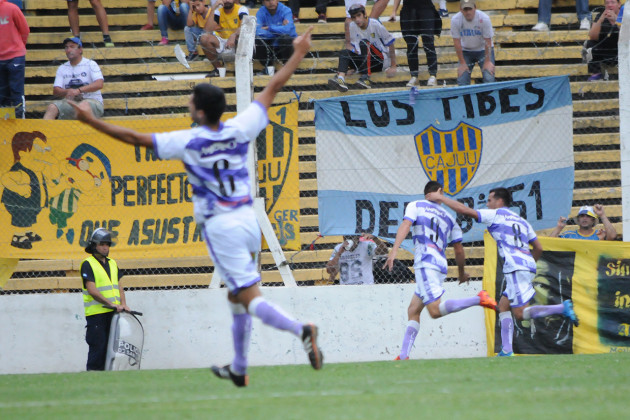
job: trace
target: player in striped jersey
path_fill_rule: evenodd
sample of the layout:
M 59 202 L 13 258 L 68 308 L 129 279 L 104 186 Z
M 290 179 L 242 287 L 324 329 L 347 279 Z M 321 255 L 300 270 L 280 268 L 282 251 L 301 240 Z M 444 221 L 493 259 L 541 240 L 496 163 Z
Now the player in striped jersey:
M 462 231 L 452 215 L 432 199 L 409 202 L 406 208 L 404 218 L 397 232 L 395 242 L 384 267 L 391 271 L 398 249 L 411 229 L 415 250 L 414 265 L 416 280 L 416 290 L 408 308 L 408 323 L 406 328 L 400 353 L 396 360 L 404 360 L 409 358 L 409 353 L 419 330 L 420 311 L 426 306 L 431 317 L 435 319 L 477 305 L 496 310 L 496 301 L 488 296 L 487 292 L 483 290 L 476 296 L 467 298 L 440 300 L 445 291 L 442 284 L 447 274 L 447 260 L 445 254 L 446 247 L 450 244 L 454 248 L 460 284 L 469 281 L 469 276 L 465 271 L 465 255 L 462 243 Z M 429 181 L 424 188 L 425 198 L 429 193 L 441 190 L 442 185 L 435 181 Z
M 458 213 L 471 217 L 478 222 L 488 226 L 488 231 L 496 241 L 500 256 L 504 260 L 503 271 L 506 282 L 506 288 L 499 302 L 499 318 L 501 330 L 502 349 L 498 356 L 512 356 L 513 324 L 512 314 L 519 320 L 537 318 L 560 314 L 566 317 L 577 327 L 578 321 L 571 300 L 565 300 L 562 304 L 529 306 L 529 301 L 534 297 L 535 291 L 532 284 L 536 271 L 536 262 L 542 254 L 543 249 L 531 225 L 524 219 L 507 208 L 511 203 L 511 193 L 505 188 L 495 188 L 490 190 L 487 201 L 487 209 L 476 210 L 443 195 L 442 190 L 429 194 L 427 199 L 442 203 Z
M 258 283 L 261 279 L 253 256 L 261 250 L 261 233 L 253 208 L 247 164 L 247 148 L 268 123 L 267 110 L 271 105 L 277 93 L 286 83 L 310 48 L 312 26 L 293 42 L 294 51 L 287 63 L 278 71 L 247 109 L 225 122 L 219 121 L 227 105 L 224 93 L 219 87 L 201 83 L 195 87 L 189 105 L 192 120 L 200 125 L 195 128 L 167 133 L 147 134 L 105 122 L 94 117 L 87 106 L 73 104 L 78 113 L 78 119 L 123 142 L 155 149 L 157 156 L 163 159 L 183 160 L 193 192 L 193 200 L 196 222 L 203 227 L 204 238 L 217 271 L 228 287 L 228 298 L 233 316 L 232 332 L 235 355 L 232 364 L 221 367 L 213 366 L 212 371 L 221 378 L 231 380 L 236 386 L 246 386 L 248 382 L 247 369 L 247 356 L 251 327 L 251 315 L 258 317 L 264 323 L 281 330 L 289 331 L 301 338 L 313 369 L 321 369 L 323 357 L 317 343 L 318 328 L 312 324 L 299 322 L 262 297 Z

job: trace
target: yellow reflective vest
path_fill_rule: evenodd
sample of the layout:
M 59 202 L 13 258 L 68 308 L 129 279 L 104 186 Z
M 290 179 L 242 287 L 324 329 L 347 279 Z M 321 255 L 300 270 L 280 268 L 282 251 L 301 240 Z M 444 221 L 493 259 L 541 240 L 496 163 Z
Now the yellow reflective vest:
M 120 304 L 121 302 L 118 281 L 118 268 L 116 262 L 112 259 L 108 259 L 109 269 L 110 269 L 111 279 L 102 265 L 94 256 L 90 256 L 83 261 L 90 264 L 94 275 L 96 288 L 101 294 L 113 304 Z M 102 303 L 94 299 L 87 290 L 85 284 L 83 284 L 83 296 L 85 316 L 89 316 L 104 313 L 111 312 L 111 309 L 104 308 Z

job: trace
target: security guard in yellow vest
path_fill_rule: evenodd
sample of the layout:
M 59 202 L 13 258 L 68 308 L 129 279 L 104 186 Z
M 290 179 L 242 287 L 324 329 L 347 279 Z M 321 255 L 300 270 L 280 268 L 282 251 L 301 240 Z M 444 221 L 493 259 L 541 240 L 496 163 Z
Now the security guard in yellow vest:
M 117 312 L 130 310 L 126 304 L 124 290 L 119 284 L 118 266 L 113 259 L 108 258 L 110 248 L 112 241 L 112 233 L 103 228 L 98 228 L 92 234 L 85 251 L 91 255 L 81 263 L 81 274 L 83 282 L 83 297 L 86 320 L 86 341 L 89 346 L 87 365 L 87 370 L 104 370 L 111 321 L 115 311 L 102 306 L 107 305 L 115 307 Z

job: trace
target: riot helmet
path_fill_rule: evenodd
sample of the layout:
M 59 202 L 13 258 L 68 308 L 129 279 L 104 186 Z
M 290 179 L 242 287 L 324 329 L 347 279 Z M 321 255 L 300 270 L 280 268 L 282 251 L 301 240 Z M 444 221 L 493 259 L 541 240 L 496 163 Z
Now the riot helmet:
M 112 241 L 112 236 L 111 232 L 104 228 L 99 228 L 94 230 L 84 251 L 92 255 L 95 251 L 96 245 L 102 242 L 108 242 L 111 247 Z

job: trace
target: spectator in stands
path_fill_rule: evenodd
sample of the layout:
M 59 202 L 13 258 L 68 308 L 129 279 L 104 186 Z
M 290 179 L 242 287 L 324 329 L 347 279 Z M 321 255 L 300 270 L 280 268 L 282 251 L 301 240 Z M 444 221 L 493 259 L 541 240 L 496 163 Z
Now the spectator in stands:
M 101 371 L 105 369 L 110 327 L 113 316 L 116 312 L 131 311 L 126 302 L 124 288 L 118 282 L 123 277 L 119 273 L 117 263 L 112 259 L 108 257 L 112 241 L 112 233 L 104 228 L 97 228 L 92 234 L 84 252 L 92 255 L 81 262 L 80 268 L 83 285 L 83 298 L 86 321 L 86 329 L 85 338 L 89 347 L 86 370 L 91 371 Z M 104 304 L 115 309 L 104 308 Z
M 364 6 L 355 3 L 350 10 L 350 14 L 352 21 L 349 28 L 350 32 L 350 44 L 340 52 L 338 71 L 338 75 L 328 81 L 328 85 L 342 92 L 348 91 L 348 87 L 345 81 L 345 77 L 351 64 L 361 75 L 357 85 L 366 89 L 371 89 L 371 81 L 369 77 L 371 73 L 381 71 L 385 68 L 387 77 L 393 77 L 397 70 L 394 42 L 395 40 L 378 19 L 367 18 Z
M 619 16 L 623 16 L 621 13 L 621 5 L 619 0 L 605 0 L 605 8 L 595 19 L 589 33 L 589 39 L 584 47 L 591 50 L 592 58 L 588 64 L 588 69 L 591 74 L 588 80 L 591 81 L 599 80 L 603 78 L 602 64 L 607 65 L 616 66 L 618 61 L 618 47 L 620 24 Z
M 534 31 L 549 31 L 551 16 L 552 0 L 539 0 L 538 13 L 538 23 L 531 29 Z M 588 0 L 575 0 L 578 20 L 580 24 L 579 30 L 589 30 L 590 26 L 590 16 Z
M 142 25 L 141 30 L 150 30 L 154 29 L 155 11 L 155 0 L 147 0 L 147 22 L 143 27 Z
M 61 65 L 57 71 L 53 88 L 53 96 L 64 99 L 56 101 L 49 105 L 43 119 L 75 119 L 75 111 L 67 101 L 81 102 L 85 101 L 89 103 L 94 114 L 100 117 L 104 114 L 103 99 L 101 93 L 104 83 L 103 75 L 97 63 L 82 56 L 82 41 L 77 36 L 63 40 L 64 50 L 69 61 Z
M 355 5 L 360 5 L 364 7 L 366 6 L 366 0 L 344 0 L 346 11 L 346 17 L 344 31 L 345 29 L 345 40 L 347 47 L 350 43 L 350 38 L 349 27 L 352 20 L 349 10 Z M 373 19 L 379 19 L 379 18 L 387 6 L 389 1 L 390 0 L 375 0 L 369 17 Z
M 23 1 L 21 0 L 8 0 L 9 3 L 13 3 L 14 4 L 22 11 L 24 9 L 23 5 Z
M 158 45 L 167 45 L 169 41 L 168 38 L 168 29 L 179 30 L 186 28 L 187 19 L 189 12 L 189 5 L 188 0 L 162 0 L 162 4 L 158 8 L 157 12 L 158 16 L 158 23 L 162 38 Z
M 379 238 L 364 232 L 361 236 L 355 235 L 350 235 L 344 236 L 344 242 L 335 247 L 326 268 L 327 271 L 330 276 L 330 281 L 334 282 L 337 272 L 340 276 L 340 284 L 344 285 L 355 284 L 374 284 L 373 265 L 373 258 L 378 255 L 382 255 L 387 253 L 387 246 Z
M 109 29 L 108 20 L 105 8 L 102 5 L 100 0 L 89 0 L 95 13 L 98 23 L 103 35 L 103 41 L 106 47 L 113 47 L 115 46 L 109 34 Z M 81 39 L 79 21 L 78 0 L 67 0 L 68 16 L 69 23 L 73 36 Z
M 247 8 L 239 4 L 239 0 L 216 0 L 212 7 L 213 18 L 206 21 L 204 29 L 205 34 L 201 36 L 200 41 L 205 55 L 214 67 L 213 71 L 209 73 L 208 77 L 215 77 L 219 76 L 218 68 L 224 65 L 219 58 L 219 54 L 229 53 L 235 51 L 236 46 L 240 32 L 243 17 L 249 15 Z
M 580 208 L 576 221 L 578 226 L 578 230 L 568 230 L 561 233 L 567 222 L 567 218 L 563 217 L 560 218 L 557 225 L 550 234 L 551 237 L 556 237 L 574 239 L 597 240 L 614 240 L 617 236 L 616 230 L 606 215 L 604 210 L 604 206 L 597 203 L 594 207 L 588 206 L 584 206 Z M 604 229 L 595 230 L 598 216 L 604 226 Z
M 318 15 L 318 23 L 327 23 L 327 6 L 335 6 L 343 4 L 341 0 L 289 0 L 288 4 L 292 11 L 293 15 L 293 19 L 294 23 L 299 23 L 299 12 L 301 7 L 305 2 L 309 6 L 314 6 L 315 10 Z
M 436 51 L 434 43 L 434 35 L 440 35 L 442 27 L 441 19 L 431 0 L 421 0 L 417 1 L 409 0 L 405 0 L 400 13 L 400 24 L 403 36 L 407 46 L 407 57 L 411 75 L 411 79 L 407 84 L 408 87 L 414 87 L 418 81 L 419 71 L 418 48 L 418 36 L 421 36 L 423 47 L 427 60 L 429 74 L 430 76 L 427 83 L 428 86 L 437 86 L 437 81 L 436 77 L 438 68 Z M 401 0 L 394 0 L 394 5 L 390 20 L 395 20 L 397 10 L 400 4 Z
M 482 71 L 483 83 L 490 83 L 495 81 L 495 63 L 493 43 L 493 29 L 489 16 L 476 8 L 476 0 L 460 0 L 460 11 L 451 20 L 451 32 L 456 53 L 459 61 L 457 82 L 459 86 L 469 85 L 471 81 L 471 72 L 477 62 Z
M 257 24 L 255 44 L 254 59 L 259 60 L 264 67 L 263 74 L 268 74 L 268 67 L 273 65 L 275 59 L 284 62 L 290 57 L 293 51 L 292 41 L 297 35 L 292 15 L 291 9 L 277 0 L 263 0 L 263 5 L 256 14 Z
M 204 2 L 206 0 L 191 0 L 187 20 L 187 25 L 184 30 L 186 43 L 189 54 L 186 61 L 194 61 L 198 56 L 197 47 L 200 42 L 200 38 L 204 32 L 204 29 L 207 22 L 212 15 L 212 9 L 207 6 Z
M 23 101 L 24 95 L 25 62 L 26 44 L 30 31 L 26 20 L 19 7 L 11 3 L 0 0 L 0 41 L 0 107 L 10 106 L 15 108 L 15 116 L 21 119 L 24 115 Z

